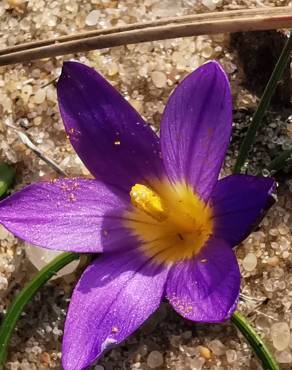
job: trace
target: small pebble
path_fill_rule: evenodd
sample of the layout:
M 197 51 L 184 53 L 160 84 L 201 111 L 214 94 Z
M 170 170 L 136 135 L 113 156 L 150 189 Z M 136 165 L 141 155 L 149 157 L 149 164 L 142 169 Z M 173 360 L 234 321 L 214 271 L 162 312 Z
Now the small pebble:
M 162 366 L 164 362 L 163 356 L 160 352 L 156 351 L 151 351 L 153 352 L 150 352 L 147 358 L 147 364 L 152 370 L 152 368 L 156 368 Z
M 243 268 L 247 271 L 252 271 L 256 268 L 257 264 L 257 259 L 256 255 L 252 253 L 248 253 L 243 260 L 242 263 Z
M 205 59 L 209 59 L 213 54 L 213 47 L 212 49 L 211 45 L 208 44 L 204 46 L 201 52 L 201 54 Z
M 51 361 L 49 353 L 45 352 L 43 352 L 40 356 L 40 358 L 41 362 L 47 365 L 51 364 L 50 363 L 50 359 Z
M 226 351 L 226 358 L 228 363 L 234 363 L 237 359 L 237 352 L 234 350 L 230 349 Z
M 282 235 L 287 235 L 289 232 L 289 228 L 285 225 L 280 225 L 278 228 L 279 233 Z
M 263 315 L 260 315 L 256 320 L 255 322 L 257 327 L 261 329 L 262 330 L 266 330 L 270 328 L 270 322 L 269 318 Z
M 215 10 L 217 5 L 217 1 L 215 0 L 202 0 L 202 4 L 206 7 L 211 11 Z
M 109 63 L 109 65 L 107 67 L 108 74 L 109 76 L 113 76 L 117 74 L 119 72 L 119 68 L 117 63 L 115 62 L 111 62 L 113 63 Z
M 100 11 L 98 10 L 92 10 L 87 16 L 85 20 L 85 24 L 88 26 L 95 26 L 98 22 L 100 15 Z
M 143 108 L 143 102 L 140 100 L 130 99 L 130 103 L 141 115 Z
M 272 256 L 274 257 L 270 257 L 267 261 L 267 264 L 272 267 L 274 267 L 278 266 L 279 262 L 279 258 L 276 256 Z
M 0 290 L 2 290 L 7 289 L 8 285 L 8 281 L 5 277 L 0 275 Z
M 155 71 L 151 73 L 151 78 L 153 82 L 154 85 L 158 88 L 162 88 L 166 86 L 167 80 L 166 76 L 163 72 L 157 71 Z
M 209 350 L 210 349 L 204 346 L 199 346 L 200 356 L 206 359 L 207 360 L 211 358 L 211 351 Z
M 282 255 L 283 258 L 286 259 L 289 257 L 290 253 L 288 251 L 284 251 Z
M 284 322 L 277 322 L 279 323 L 274 323 L 271 327 L 271 340 L 272 338 L 273 345 L 278 351 L 282 351 L 286 349 L 289 345 L 290 339 L 290 329 L 288 323 Z
M 37 90 L 34 96 L 34 102 L 37 104 L 41 104 L 45 101 L 46 97 L 46 90 L 42 88 L 38 90 Z
M 281 363 L 286 364 L 290 364 L 291 366 L 292 360 L 292 355 L 290 350 L 286 350 L 278 353 L 276 353 L 275 357 L 278 362 Z
M 21 92 L 21 96 L 25 104 L 26 103 L 27 103 L 32 93 L 32 86 L 30 84 L 28 84 L 24 86 L 23 87 Z
M 220 340 L 216 339 L 214 340 L 212 340 L 209 344 L 209 346 L 211 350 L 215 355 L 219 356 L 224 355 L 226 351 L 226 347 L 225 346 Z
M 7 0 L 7 2 L 11 8 L 17 8 L 23 6 L 25 4 L 25 0 Z
M 205 364 L 205 359 L 203 358 L 194 358 L 189 360 L 189 369 L 194 370 L 200 370 L 202 369 L 204 364 Z

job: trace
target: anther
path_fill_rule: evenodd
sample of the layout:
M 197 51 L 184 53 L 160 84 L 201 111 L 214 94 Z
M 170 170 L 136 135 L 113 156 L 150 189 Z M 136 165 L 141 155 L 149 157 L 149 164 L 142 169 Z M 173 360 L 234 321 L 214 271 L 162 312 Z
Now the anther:
M 158 194 L 146 186 L 141 184 L 135 184 L 130 191 L 131 203 L 136 207 L 147 214 L 151 217 L 158 221 L 162 221 L 166 220 L 168 216 L 166 208 Z

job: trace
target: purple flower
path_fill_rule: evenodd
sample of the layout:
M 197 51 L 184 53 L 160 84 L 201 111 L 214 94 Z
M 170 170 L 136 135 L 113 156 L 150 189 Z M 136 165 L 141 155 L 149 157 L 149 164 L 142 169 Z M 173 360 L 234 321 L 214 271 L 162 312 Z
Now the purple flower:
M 109 347 L 122 341 L 138 328 L 158 307 L 165 296 L 175 310 L 187 319 L 200 322 L 220 322 L 229 318 L 236 308 L 240 285 L 240 273 L 232 247 L 241 242 L 248 234 L 265 209 L 274 184 L 273 179 L 243 175 L 234 175 L 217 180 L 231 135 L 232 115 L 230 87 L 226 75 L 218 63 L 212 62 L 203 65 L 184 79 L 172 94 L 166 106 L 162 119 L 160 140 L 138 114 L 105 79 L 92 69 L 75 62 L 66 62 L 58 83 L 58 97 L 61 114 L 72 145 L 96 179 L 63 179 L 31 185 L 3 200 L 0 209 L 0 222 L 18 237 L 38 246 L 66 251 L 94 253 L 104 252 L 88 266 L 74 290 L 66 320 L 63 343 L 63 366 L 65 370 L 84 370 Z

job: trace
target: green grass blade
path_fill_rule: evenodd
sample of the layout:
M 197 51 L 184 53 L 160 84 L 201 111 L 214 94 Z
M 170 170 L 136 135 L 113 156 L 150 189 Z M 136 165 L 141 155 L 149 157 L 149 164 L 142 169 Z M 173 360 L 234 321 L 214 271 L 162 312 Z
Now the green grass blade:
M 270 352 L 260 337 L 250 325 L 246 318 L 237 311 L 231 317 L 232 323 L 236 326 L 243 335 L 247 341 L 248 341 L 258 358 L 261 362 L 264 370 L 280 370 L 279 366 Z
M 2 197 L 7 191 L 11 186 L 13 182 L 15 174 L 15 170 L 9 165 L 5 163 L 1 163 L 3 164 L 0 164 L 0 197 Z
M 249 151 L 255 140 L 256 135 L 257 131 L 261 125 L 265 113 L 270 103 L 272 97 L 276 89 L 278 83 L 281 78 L 290 58 L 291 54 L 292 46 L 292 42 L 291 31 L 287 40 L 276 65 L 265 89 L 256 111 L 254 115 L 245 137 L 240 147 L 239 152 L 234 169 L 234 173 L 240 173 L 248 156 Z
M 38 273 L 24 288 L 16 297 L 9 308 L 3 320 L 2 324 L 0 328 L 0 369 L 3 369 L 6 357 L 7 349 L 12 333 L 22 312 L 27 304 L 44 284 L 61 269 L 68 264 L 74 260 L 78 259 L 80 256 L 76 253 L 63 253 L 58 256 L 41 270 Z

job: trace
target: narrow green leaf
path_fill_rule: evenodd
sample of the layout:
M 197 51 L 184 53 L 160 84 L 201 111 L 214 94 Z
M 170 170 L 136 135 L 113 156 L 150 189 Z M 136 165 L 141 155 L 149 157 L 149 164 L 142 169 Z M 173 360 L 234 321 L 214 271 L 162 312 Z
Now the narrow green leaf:
M 15 170 L 9 165 L 5 163 L 1 163 L 3 164 L 0 164 L 0 197 L 4 195 L 11 186 L 13 182 L 15 174 Z
M 234 173 L 240 173 L 247 159 L 249 151 L 255 140 L 256 135 L 257 131 L 261 125 L 265 113 L 270 103 L 272 97 L 276 89 L 278 83 L 281 78 L 290 58 L 291 54 L 292 46 L 292 42 L 291 31 L 285 44 L 281 54 L 265 89 L 256 111 L 254 115 L 251 123 L 240 147 L 239 152 L 234 169 Z
M 23 289 L 16 297 L 9 308 L 3 320 L 2 324 L 0 328 L 0 369 L 2 370 L 4 368 L 5 358 L 6 360 L 7 347 L 9 343 L 10 338 L 20 316 L 27 304 L 44 284 L 54 275 L 61 269 L 68 264 L 74 260 L 78 259 L 80 256 L 76 253 L 63 253 L 58 256 L 41 270 L 38 273 Z
M 236 311 L 231 318 L 232 323 L 236 326 L 243 335 L 247 341 L 248 341 L 258 358 L 261 362 L 264 370 L 280 370 L 280 368 L 273 356 L 264 343 L 260 337 L 251 326 L 247 320 L 243 315 Z

